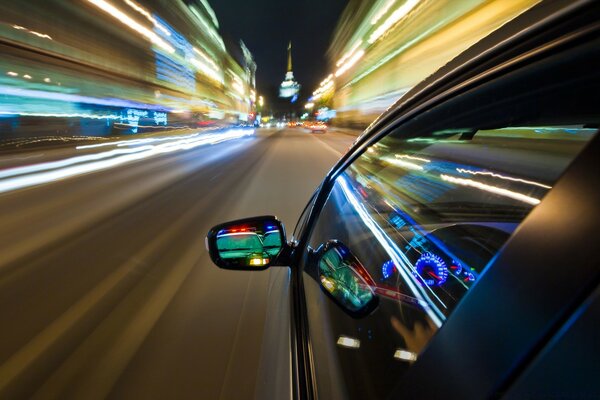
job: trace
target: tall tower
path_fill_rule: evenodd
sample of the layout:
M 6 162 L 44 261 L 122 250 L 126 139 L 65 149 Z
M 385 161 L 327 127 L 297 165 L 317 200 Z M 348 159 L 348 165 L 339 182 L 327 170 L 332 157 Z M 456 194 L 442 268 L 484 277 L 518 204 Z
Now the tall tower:
M 292 55 L 291 51 L 292 47 L 291 40 L 288 45 L 287 52 L 287 69 L 284 80 L 280 86 L 280 92 L 279 97 L 284 98 L 291 98 L 291 102 L 295 102 L 298 96 L 300 88 L 300 84 L 295 81 L 292 69 Z
M 287 68 L 287 72 L 292 72 L 292 63 L 291 46 L 291 40 L 288 45 L 288 59 Z

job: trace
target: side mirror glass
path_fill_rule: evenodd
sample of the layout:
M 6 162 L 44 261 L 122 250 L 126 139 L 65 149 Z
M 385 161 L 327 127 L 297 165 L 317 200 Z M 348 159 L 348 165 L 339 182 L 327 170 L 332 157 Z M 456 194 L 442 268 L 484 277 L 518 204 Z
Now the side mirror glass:
M 283 225 L 275 216 L 261 216 L 228 222 L 214 227 L 208 232 L 206 240 L 209 253 L 213 262 L 220 268 L 242 270 L 262 270 L 268 268 L 279 256 L 286 244 L 285 233 Z
M 374 291 L 375 283 L 371 276 L 360 262 L 345 245 L 337 241 L 330 241 L 319 250 L 318 267 L 318 277 L 321 287 L 328 296 L 333 299 L 336 304 L 353 317 L 361 317 L 370 314 L 377 306 L 379 301 Z

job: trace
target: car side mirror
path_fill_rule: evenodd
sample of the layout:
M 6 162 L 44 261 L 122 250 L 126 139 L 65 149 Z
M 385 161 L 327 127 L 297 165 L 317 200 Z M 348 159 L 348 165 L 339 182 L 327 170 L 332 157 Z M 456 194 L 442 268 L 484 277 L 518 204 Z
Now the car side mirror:
M 288 246 L 286 242 L 285 230 L 283 224 L 275 216 L 260 216 L 251 218 L 232 221 L 218 225 L 210 229 L 206 238 L 206 245 L 212 260 L 217 266 L 224 269 L 243 270 L 263 270 L 284 260 L 283 253 L 288 253 Z
M 379 300 L 374 291 L 376 284 L 368 272 L 361 263 L 350 251 L 345 245 L 338 241 L 332 240 L 317 250 L 318 280 L 323 291 L 340 307 L 347 313 L 356 318 L 363 317 L 371 313 L 377 307 Z

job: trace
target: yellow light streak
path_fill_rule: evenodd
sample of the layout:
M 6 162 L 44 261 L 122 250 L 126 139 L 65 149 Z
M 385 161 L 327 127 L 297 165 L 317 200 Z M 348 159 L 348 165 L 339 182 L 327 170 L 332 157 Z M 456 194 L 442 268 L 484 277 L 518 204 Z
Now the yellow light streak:
M 377 13 L 371 20 L 371 24 L 374 25 L 388 12 L 392 5 L 396 3 L 396 0 L 388 0 L 388 1 Z
M 369 37 L 368 42 L 372 44 L 394 26 L 398 22 L 404 17 L 418 4 L 420 0 L 407 0 L 404 4 L 394 11 Z
M 113 5 L 104 0 L 86 0 L 89 2 L 130 28 L 131 29 L 137 32 L 151 42 L 169 53 L 174 53 L 175 49 L 154 33 L 134 20 L 128 15 Z
M 125 0 L 125 3 L 148 19 L 151 23 L 152 22 L 155 27 L 160 30 L 168 36 L 171 36 L 171 33 L 152 16 L 150 12 L 149 12 L 141 6 L 131 0 Z
M 361 51 L 356 52 L 349 60 L 336 71 L 335 76 L 335 77 L 339 77 L 340 76 L 347 71 L 354 65 L 355 65 L 358 60 L 364 56 L 365 52 L 364 50 L 359 50 Z
M 363 42 L 362 40 L 359 40 L 348 52 L 344 54 L 340 60 L 336 63 L 336 66 L 339 67 L 346 62 L 346 60 L 350 59 L 355 53 Z

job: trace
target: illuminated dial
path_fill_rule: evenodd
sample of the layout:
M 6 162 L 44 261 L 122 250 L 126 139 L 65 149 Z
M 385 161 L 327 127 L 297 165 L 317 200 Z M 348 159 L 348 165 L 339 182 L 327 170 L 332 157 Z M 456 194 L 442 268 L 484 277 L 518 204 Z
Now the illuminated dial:
M 448 275 L 448 270 L 444 261 L 438 256 L 432 253 L 423 253 L 416 263 L 414 273 L 420 283 L 429 286 L 439 286 L 446 282 Z
M 383 264 L 382 267 L 382 274 L 384 279 L 388 279 L 393 275 L 395 270 L 395 266 L 392 260 L 389 260 Z
M 459 261 L 453 260 L 451 261 L 453 262 L 449 265 L 448 270 L 455 276 L 460 277 L 463 271 L 463 269 L 462 265 Z

